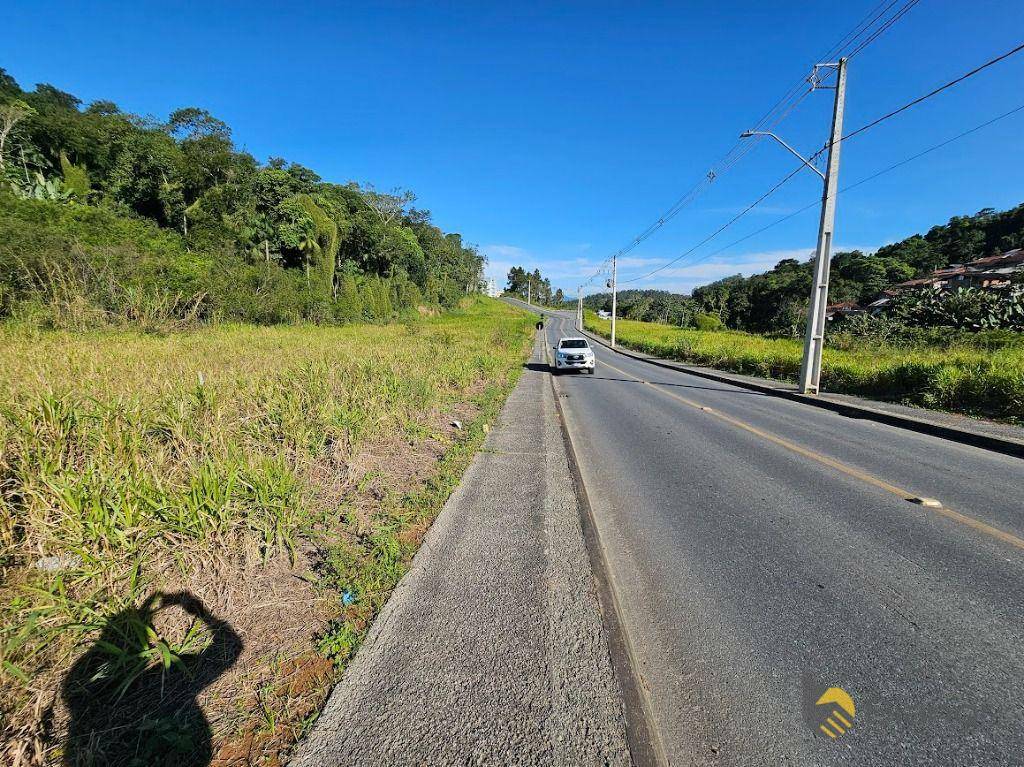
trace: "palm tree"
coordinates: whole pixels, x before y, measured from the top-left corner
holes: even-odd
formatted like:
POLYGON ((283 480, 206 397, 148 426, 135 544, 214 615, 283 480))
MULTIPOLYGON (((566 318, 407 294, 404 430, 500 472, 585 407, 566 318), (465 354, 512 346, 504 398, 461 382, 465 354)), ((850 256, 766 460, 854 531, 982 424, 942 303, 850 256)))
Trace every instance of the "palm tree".
POLYGON ((299 244, 299 249, 303 256, 305 274, 307 282, 309 278, 310 265, 315 255, 321 251, 321 247, 316 237, 315 231, 309 226, 302 234, 299 244))

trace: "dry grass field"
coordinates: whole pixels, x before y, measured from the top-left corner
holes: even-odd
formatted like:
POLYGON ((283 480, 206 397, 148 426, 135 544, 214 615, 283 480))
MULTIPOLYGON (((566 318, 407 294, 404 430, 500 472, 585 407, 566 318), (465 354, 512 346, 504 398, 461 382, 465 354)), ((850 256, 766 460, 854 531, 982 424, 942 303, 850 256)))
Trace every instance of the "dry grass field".
POLYGON ((0 585, 3 740, 0 759, 5 764, 177 764, 206 759, 215 764, 274 764, 313 720, 327 692, 405 569, 428 526, 455 485, 520 370, 530 344, 530 318, 496 301, 475 298, 458 311, 405 324, 289 327, 218 326, 160 336, 128 331, 42 332, 15 325, 0 330, 0 585))

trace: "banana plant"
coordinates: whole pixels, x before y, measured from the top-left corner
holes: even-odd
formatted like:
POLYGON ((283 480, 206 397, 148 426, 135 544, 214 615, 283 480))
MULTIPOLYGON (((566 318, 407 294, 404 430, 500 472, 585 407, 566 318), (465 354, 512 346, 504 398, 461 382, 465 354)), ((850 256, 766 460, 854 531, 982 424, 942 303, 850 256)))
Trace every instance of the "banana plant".
POLYGON ((60 179, 55 178, 47 179, 41 173, 36 172, 33 179, 27 183, 21 185, 12 183, 12 188, 17 195, 25 199, 47 200, 57 202, 67 202, 75 198, 74 192, 66 187, 60 179))

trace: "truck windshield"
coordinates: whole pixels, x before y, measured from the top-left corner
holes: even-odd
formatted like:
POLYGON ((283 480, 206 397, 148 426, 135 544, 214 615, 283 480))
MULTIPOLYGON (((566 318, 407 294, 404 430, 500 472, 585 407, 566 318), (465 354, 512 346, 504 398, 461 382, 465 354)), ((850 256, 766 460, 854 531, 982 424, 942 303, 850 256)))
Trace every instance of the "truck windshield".
POLYGON ((564 349, 569 348, 575 349, 584 348, 588 348, 587 340, 579 339, 562 340, 560 347, 564 349))

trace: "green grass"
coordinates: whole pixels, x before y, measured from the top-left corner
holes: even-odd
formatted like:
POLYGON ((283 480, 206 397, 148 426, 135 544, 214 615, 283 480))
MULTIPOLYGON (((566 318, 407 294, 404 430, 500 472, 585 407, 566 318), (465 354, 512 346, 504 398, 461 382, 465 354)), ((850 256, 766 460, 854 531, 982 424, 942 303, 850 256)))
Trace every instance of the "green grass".
MULTIPOLYGON (((0 398, 0 517, 2 708, 7 746, 25 733, 33 699, 54 695, 62 673, 83 647, 158 589, 207 580, 215 562, 233 572, 294 563, 301 548, 321 550, 324 565, 309 576, 321 598, 337 606, 334 619, 313 643, 341 666, 353 654, 369 624, 408 565, 425 530, 450 493, 519 374, 529 346, 531 318, 499 302, 479 298, 444 316, 388 326, 302 327, 217 326, 163 337, 128 331, 75 333, 33 330, 14 325, 0 328, 0 364, 5 372, 0 398), (429 448, 434 451, 418 472, 359 472, 359 466, 381 452, 396 464, 429 448), (42 556, 61 558, 64 568, 50 573, 33 566, 42 556), (446 428, 451 411, 466 421, 461 432, 446 428)), ((152 624, 138 628, 131 651, 111 647, 111 665, 127 687, 141 668, 173 666, 178 653, 197 641, 192 628, 172 639, 152 624)), ((258 705, 264 726, 277 715, 258 705)))
MULTIPOLYGON (((822 391, 846 393, 1016 422, 1024 421, 1024 346, 1012 343, 996 349, 979 348, 966 341, 943 347, 925 344, 909 347, 865 342, 843 336, 826 342, 822 365, 822 391)), ((791 381, 798 379, 803 343, 798 339, 772 338, 736 331, 700 331, 653 323, 619 320, 617 324, 617 341, 627 347, 656 356, 749 375, 791 381)), ((606 337, 610 334, 610 322, 588 314, 586 328, 606 337)))

